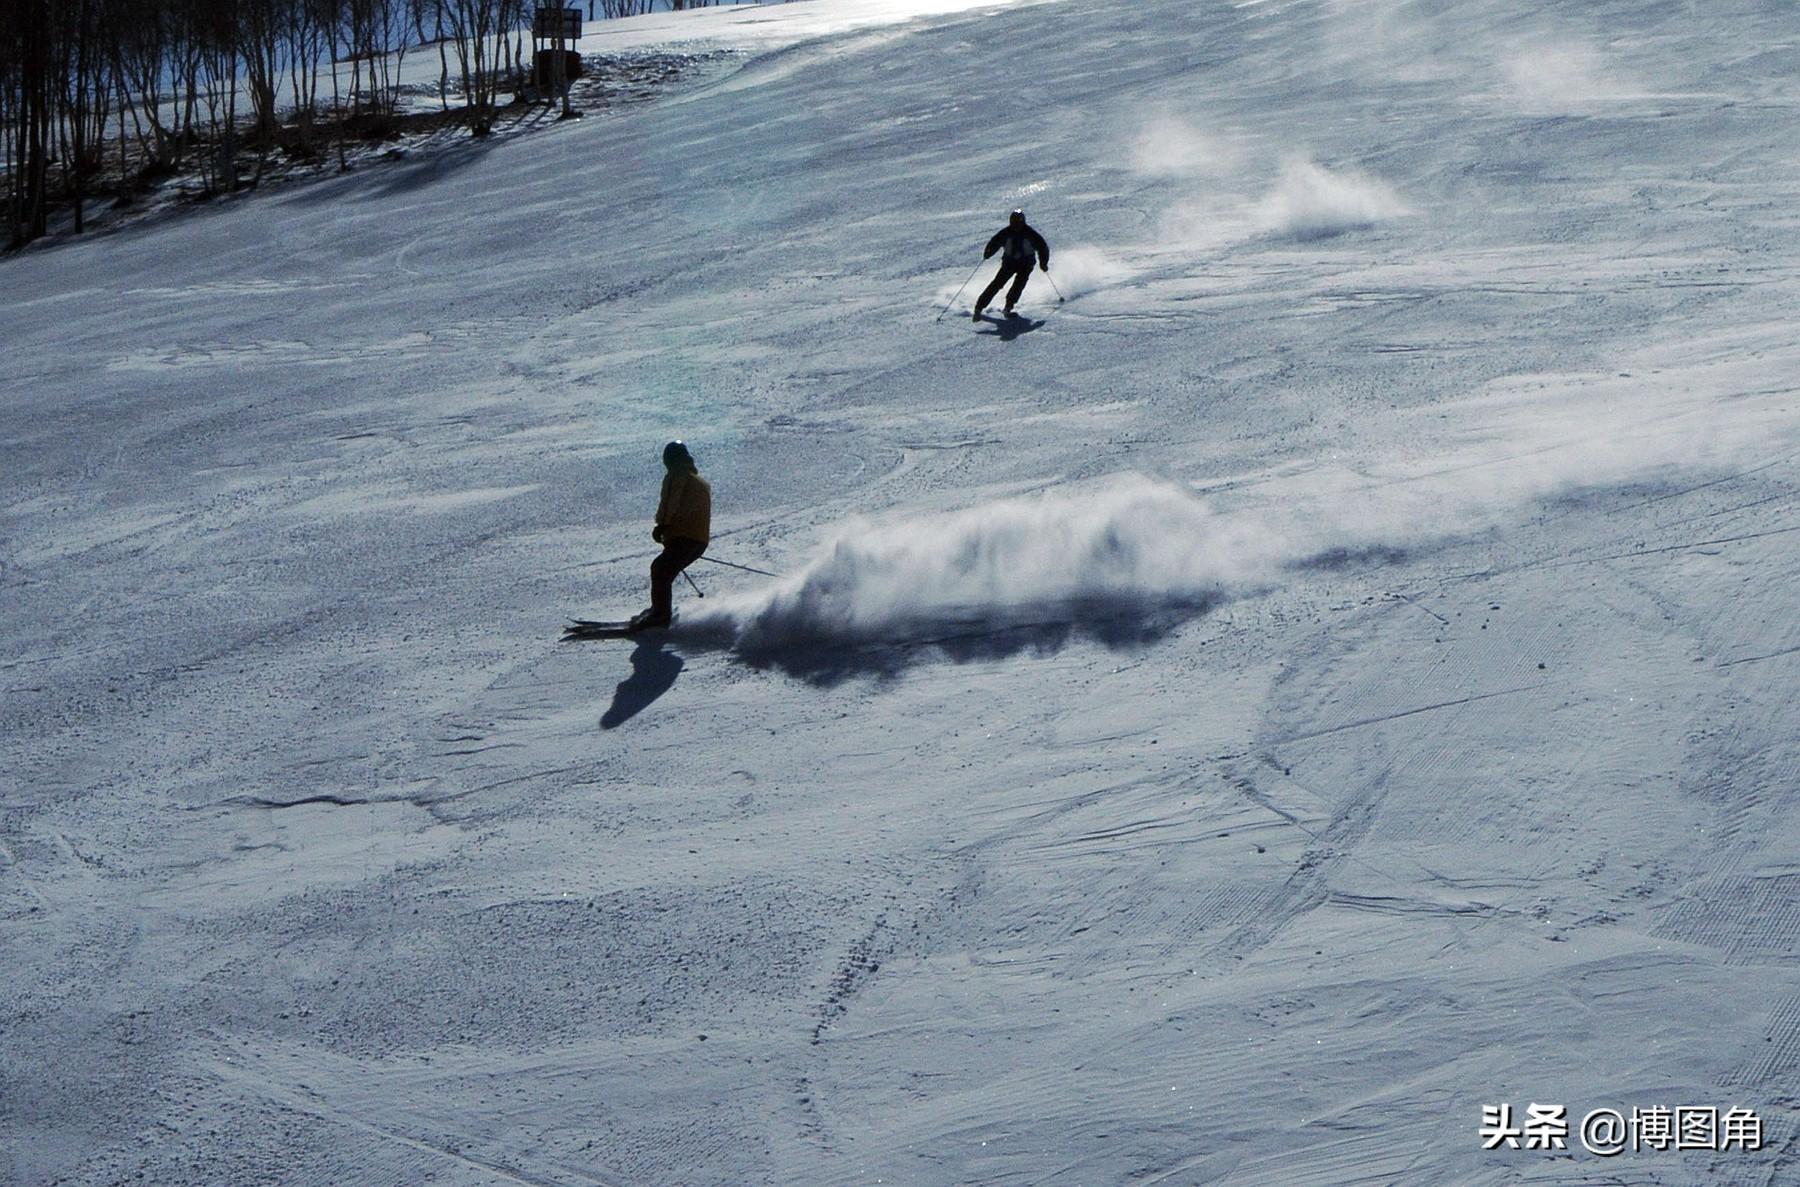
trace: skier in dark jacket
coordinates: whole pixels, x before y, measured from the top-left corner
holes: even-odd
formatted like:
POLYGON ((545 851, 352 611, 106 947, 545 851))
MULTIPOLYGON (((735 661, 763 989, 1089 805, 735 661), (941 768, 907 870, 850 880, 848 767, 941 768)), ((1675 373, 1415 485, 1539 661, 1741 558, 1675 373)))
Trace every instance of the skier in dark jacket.
POLYGON ((984 251, 984 259, 993 257, 997 250, 1001 253, 1002 265, 997 275, 981 294, 974 307, 972 319, 979 320, 984 310, 1008 280, 1012 281, 1004 307, 1005 314, 1011 315, 1030 277, 1034 260, 1047 274, 1050 260, 1050 251, 1044 238, 1025 221, 1024 211, 1015 209, 1011 214, 1008 225, 991 238, 984 251))
POLYGON ((663 459, 667 472, 663 480, 652 536, 654 541, 663 545, 663 551, 651 563, 651 606, 630 621, 633 630, 668 626, 672 620, 672 586, 677 576, 705 552, 710 534, 710 487, 698 472, 696 464, 685 444, 677 439, 664 446, 663 459))

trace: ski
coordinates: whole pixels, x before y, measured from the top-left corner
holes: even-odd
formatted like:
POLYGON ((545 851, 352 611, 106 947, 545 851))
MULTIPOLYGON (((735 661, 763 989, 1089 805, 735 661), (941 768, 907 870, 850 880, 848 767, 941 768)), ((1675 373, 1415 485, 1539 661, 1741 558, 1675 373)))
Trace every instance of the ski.
POLYGON ((563 641, 590 639, 621 638, 666 629, 668 626, 637 626, 634 620, 605 621, 574 618, 564 629, 563 641))
POLYGON ((602 622, 587 620, 577 620, 564 628, 563 641, 569 641, 628 637, 632 633, 629 622, 602 622))

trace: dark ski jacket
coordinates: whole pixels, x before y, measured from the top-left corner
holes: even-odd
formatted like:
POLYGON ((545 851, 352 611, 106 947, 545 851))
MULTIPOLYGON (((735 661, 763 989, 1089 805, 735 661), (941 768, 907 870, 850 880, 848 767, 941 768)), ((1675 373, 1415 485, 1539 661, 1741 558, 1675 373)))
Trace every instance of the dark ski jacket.
POLYGON ((1009 224, 992 237, 985 248, 983 258, 990 258, 998 251, 1002 251, 1002 258, 1006 263, 1028 267, 1034 253, 1041 268, 1047 272, 1050 258, 1050 251, 1046 242, 1041 235, 1027 224, 1022 224, 1016 227, 1009 224))

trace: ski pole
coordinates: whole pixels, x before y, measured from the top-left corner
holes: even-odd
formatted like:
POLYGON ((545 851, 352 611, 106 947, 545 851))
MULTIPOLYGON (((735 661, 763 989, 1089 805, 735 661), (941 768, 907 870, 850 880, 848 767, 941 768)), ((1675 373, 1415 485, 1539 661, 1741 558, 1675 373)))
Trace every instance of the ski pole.
POLYGON ((721 560, 708 556, 703 556, 699 559, 728 567, 761 575, 777 578, 781 575, 764 570, 721 560))
POLYGON ((705 594, 690 575, 683 569, 682 574, 700 598, 704 598, 705 594))
POLYGON ((949 310, 975 277, 980 270, 982 264, 978 263, 975 268, 959 288, 950 301, 933 321, 939 321, 949 310))
POLYGON ((1056 291, 1059 299, 1059 303, 1065 302, 1066 298, 1053 278, 1047 268, 1043 272, 1052 285, 1054 291, 1056 291))

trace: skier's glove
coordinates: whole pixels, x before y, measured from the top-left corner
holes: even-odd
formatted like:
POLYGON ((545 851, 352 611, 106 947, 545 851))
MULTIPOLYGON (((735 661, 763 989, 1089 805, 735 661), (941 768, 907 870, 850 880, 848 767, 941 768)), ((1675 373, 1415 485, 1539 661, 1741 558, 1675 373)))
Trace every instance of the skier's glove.
POLYGON ((664 538, 664 527, 660 524, 653 527, 652 536, 654 542, 658 543, 662 543, 664 538))

